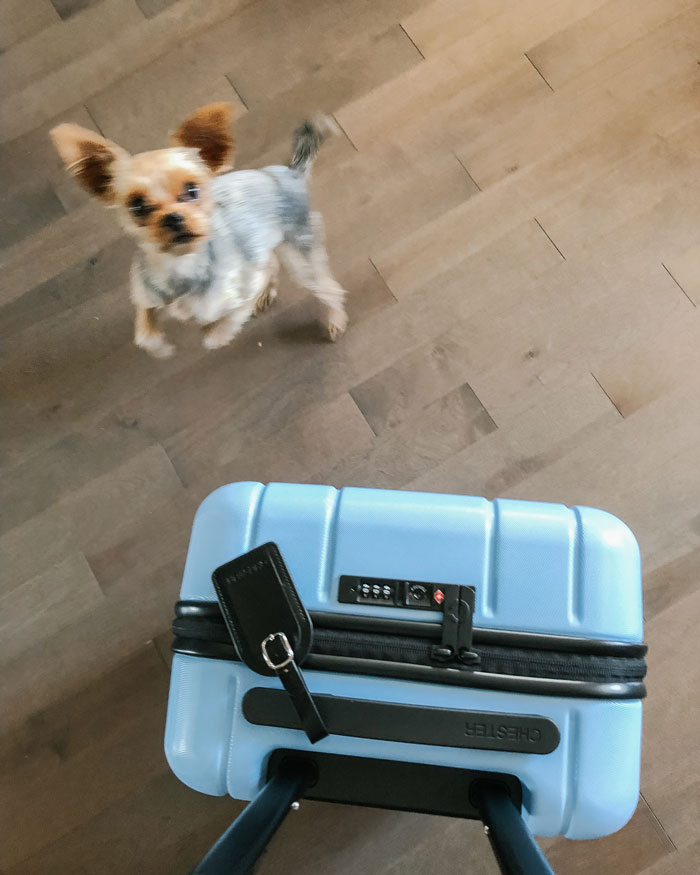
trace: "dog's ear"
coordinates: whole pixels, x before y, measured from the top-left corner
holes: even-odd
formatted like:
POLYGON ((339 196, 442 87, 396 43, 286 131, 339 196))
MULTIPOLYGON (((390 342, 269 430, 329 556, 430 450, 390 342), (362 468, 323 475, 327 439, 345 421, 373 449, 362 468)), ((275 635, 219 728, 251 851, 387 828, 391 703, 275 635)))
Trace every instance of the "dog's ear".
POLYGON ((230 103, 213 103, 199 109, 181 124, 171 139, 174 144, 197 149, 201 157, 212 172, 221 171, 225 165, 230 164, 229 158, 233 150, 234 142, 230 129, 234 112, 230 103))
POLYGON ((120 147, 96 133, 75 124, 65 123, 54 128, 49 132, 53 142, 68 171, 92 194, 108 204, 114 203, 114 181, 113 166, 118 157, 128 157, 128 153, 120 147))

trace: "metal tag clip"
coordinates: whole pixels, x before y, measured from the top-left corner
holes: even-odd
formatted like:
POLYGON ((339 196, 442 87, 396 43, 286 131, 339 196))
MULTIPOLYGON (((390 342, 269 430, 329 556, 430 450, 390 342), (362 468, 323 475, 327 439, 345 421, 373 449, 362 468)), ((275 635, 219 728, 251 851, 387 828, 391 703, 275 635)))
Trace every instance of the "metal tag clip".
POLYGON ((269 634, 261 643, 262 654, 265 662, 269 668, 278 671, 289 665, 294 659, 294 653, 287 637, 283 632, 269 634), (268 647, 273 646, 279 651, 278 654, 269 655, 268 647))
POLYGON ((294 660, 294 652, 286 635, 282 631, 268 635, 261 643, 262 655, 266 665, 276 673, 290 697, 303 729, 311 742, 315 743, 328 735, 328 730, 308 689, 301 672, 294 660))

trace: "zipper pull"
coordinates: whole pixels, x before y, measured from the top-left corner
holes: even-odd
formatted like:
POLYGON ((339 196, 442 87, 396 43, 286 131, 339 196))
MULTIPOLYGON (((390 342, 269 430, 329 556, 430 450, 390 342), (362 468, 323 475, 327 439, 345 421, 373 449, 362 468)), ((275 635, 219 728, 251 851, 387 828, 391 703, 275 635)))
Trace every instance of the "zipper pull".
POLYGON ((464 665, 476 666, 480 661, 480 657, 472 648, 473 626, 473 616, 475 601, 475 591, 472 587, 460 586, 457 656, 464 665))
POLYGON ((454 585, 446 585, 441 587, 445 595, 443 606, 442 640, 440 645, 434 645, 431 649, 431 658, 439 662, 448 662, 458 660, 465 665, 474 666, 478 664, 480 659, 477 653, 472 650, 472 622, 475 599, 475 591, 473 587, 454 585))

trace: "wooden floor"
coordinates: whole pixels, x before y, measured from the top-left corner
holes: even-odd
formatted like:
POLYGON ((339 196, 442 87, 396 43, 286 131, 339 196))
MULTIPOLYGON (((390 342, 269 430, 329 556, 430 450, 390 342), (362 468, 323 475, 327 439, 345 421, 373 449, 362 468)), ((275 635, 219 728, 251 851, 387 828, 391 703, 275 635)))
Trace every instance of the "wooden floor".
MULTIPOLYGON (((161 749, 168 684, 169 624, 194 509, 212 487, 238 479, 307 481, 499 495, 602 506, 628 521, 639 538, 644 558, 649 672, 641 803, 630 825, 610 838, 593 842, 543 841, 559 874, 686 875, 700 871, 700 663, 697 657, 700 599, 700 7, 687 0, 1 0, 0 73, 4 102, 0 225, 5 246, 0 333, 4 354, 1 630, 3 836, 0 864, 3 874, 186 873, 238 810, 238 802, 201 796, 171 777, 161 749), (334 113, 345 134, 327 146, 315 167, 314 194, 326 217, 331 262, 350 292, 350 332, 335 346, 324 341, 315 304, 285 281, 278 305, 225 350, 206 354, 189 326, 172 328, 181 352, 167 363, 154 361, 132 346, 127 276, 130 251, 112 216, 67 179, 46 137, 55 122, 74 119, 135 150, 165 145, 167 132, 191 109, 214 98, 236 104, 239 168, 285 158, 293 125, 317 107, 334 113)), ((497 871, 478 824, 305 802, 284 826, 261 872, 405 875, 497 871)))

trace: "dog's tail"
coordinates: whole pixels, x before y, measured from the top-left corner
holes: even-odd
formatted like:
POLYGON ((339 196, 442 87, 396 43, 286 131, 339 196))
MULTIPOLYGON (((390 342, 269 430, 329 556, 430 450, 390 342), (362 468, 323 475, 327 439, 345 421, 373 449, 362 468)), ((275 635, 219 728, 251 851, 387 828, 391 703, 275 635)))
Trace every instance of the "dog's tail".
POLYGON ((292 155, 289 165, 291 169, 305 175, 309 172, 312 164, 322 144, 328 137, 339 133, 339 127, 332 117, 322 114, 318 114, 311 120, 304 122, 294 133, 292 155))

